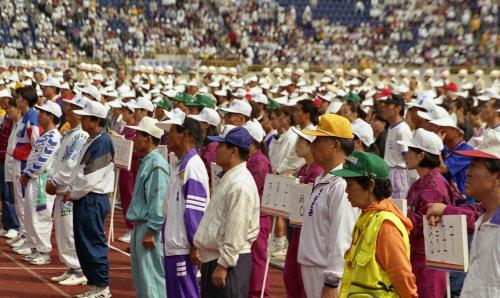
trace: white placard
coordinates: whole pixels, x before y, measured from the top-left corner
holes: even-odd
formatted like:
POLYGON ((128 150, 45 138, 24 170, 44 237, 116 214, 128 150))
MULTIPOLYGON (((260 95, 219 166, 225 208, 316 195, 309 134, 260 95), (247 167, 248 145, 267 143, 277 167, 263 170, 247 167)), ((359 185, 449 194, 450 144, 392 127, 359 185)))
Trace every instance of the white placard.
POLYGON ((467 221, 465 215, 444 215, 437 226, 429 226, 426 218, 423 218, 424 227, 423 228, 425 243, 426 265, 435 269, 454 271, 467 272, 469 263, 468 256, 469 255, 468 248, 467 221))
POLYGON ((172 152, 171 151, 168 155, 168 160, 167 160, 172 168, 174 168, 178 162, 178 159, 176 155, 172 152))
POLYGON ((405 199, 392 199, 391 197, 392 202, 398 207, 405 217, 407 217, 407 200, 405 199))
POLYGON ((166 145, 158 145, 157 148, 158 152, 164 157, 167 162, 168 162, 169 154, 168 149, 166 145))
POLYGON ((289 214, 288 205, 289 194, 289 190, 290 186, 297 183, 297 178, 293 177, 283 176, 271 174, 267 174, 265 182, 262 202, 261 211, 262 211, 270 215, 282 217, 287 218, 289 214))
POLYGON ((301 226, 303 221, 303 216, 305 213, 305 204, 310 196, 313 188, 313 184, 298 184, 294 185, 291 185, 289 191, 289 219, 290 225, 297 226, 301 226))
POLYGON ((213 162, 211 162, 211 189, 213 190, 219 183, 221 178, 219 178, 219 175, 223 170, 220 166, 213 162))
POLYGON ((133 141, 125 139, 121 136, 116 136, 110 135, 112 140, 115 153, 114 157, 114 161, 115 167, 126 170, 130 170, 132 160, 133 148, 133 141))

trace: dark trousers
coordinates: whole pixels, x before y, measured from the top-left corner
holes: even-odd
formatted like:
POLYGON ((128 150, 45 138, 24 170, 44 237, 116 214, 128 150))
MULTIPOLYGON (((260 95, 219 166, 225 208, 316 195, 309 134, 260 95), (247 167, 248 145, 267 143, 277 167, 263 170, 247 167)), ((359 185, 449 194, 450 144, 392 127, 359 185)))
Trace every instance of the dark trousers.
POLYGON ((245 254, 240 254, 236 266, 228 269, 226 280, 226 288, 218 288, 213 285, 211 277, 218 264, 216 260, 203 264, 201 268, 202 279, 201 280, 201 297, 206 298, 246 298, 249 294, 249 281, 252 268, 252 258, 250 253, 245 254))
POLYGON ((89 285, 104 287, 109 285, 109 272, 108 249, 107 243, 104 231, 105 219, 110 210, 110 206, 107 194, 102 194, 90 193, 79 200, 74 201, 73 210, 73 222, 75 246, 77 255, 83 272, 88 280, 89 285))
POLYGON ((2 221, 3 229, 7 230, 14 229, 19 230, 19 223, 16 212, 15 201, 12 182, 5 182, 4 162, 0 162, 0 195, 2 203, 2 221))

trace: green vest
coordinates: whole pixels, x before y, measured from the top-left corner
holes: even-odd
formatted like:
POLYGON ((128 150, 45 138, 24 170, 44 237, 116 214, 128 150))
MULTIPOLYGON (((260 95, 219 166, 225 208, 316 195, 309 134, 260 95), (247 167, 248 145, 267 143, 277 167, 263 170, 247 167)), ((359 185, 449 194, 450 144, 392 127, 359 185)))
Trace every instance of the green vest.
POLYGON ((377 238, 380 227, 385 220, 389 220, 399 229, 402 234, 406 249, 408 260, 410 256, 410 247, 408 233, 400 218, 388 211, 372 211, 364 214, 358 219, 353 232, 353 239, 351 247, 345 254, 344 258, 345 260, 343 277, 341 283, 341 288, 339 297, 355 297, 359 298, 370 297, 399 297, 395 290, 389 277, 377 262, 375 256, 376 252, 377 238))

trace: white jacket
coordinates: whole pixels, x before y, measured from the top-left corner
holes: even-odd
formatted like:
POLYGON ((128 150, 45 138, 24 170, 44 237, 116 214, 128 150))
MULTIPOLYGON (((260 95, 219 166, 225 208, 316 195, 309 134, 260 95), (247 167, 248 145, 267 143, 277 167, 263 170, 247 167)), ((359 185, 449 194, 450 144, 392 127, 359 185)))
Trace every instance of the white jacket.
MULTIPOLYGON (((346 183, 343 178, 324 172, 321 176, 317 177, 310 197, 306 205, 299 246, 298 255, 298 262, 305 266, 310 266, 319 267, 324 269, 324 281, 330 283, 333 281, 341 279, 344 267, 344 254, 351 244, 353 228, 360 213, 359 209, 353 208, 347 199, 346 188, 346 183)), ((333 170, 342 169, 341 165, 333 170)))
POLYGON ((298 139, 298 135, 290 127, 286 132, 280 135, 277 139, 273 139, 270 144, 269 149, 269 155, 273 173, 277 173, 281 174, 288 173, 296 173, 300 167, 305 164, 305 159, 298 157, 295 151, 296 145, 298 139))

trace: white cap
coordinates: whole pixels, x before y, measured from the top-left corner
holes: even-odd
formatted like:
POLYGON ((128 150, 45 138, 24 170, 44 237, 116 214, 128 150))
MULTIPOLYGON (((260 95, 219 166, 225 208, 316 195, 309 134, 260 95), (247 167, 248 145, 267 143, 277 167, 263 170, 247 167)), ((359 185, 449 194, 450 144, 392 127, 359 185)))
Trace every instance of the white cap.
POLYGON ((304 133, 300 130, 295 127, 292 126, 291 128, 293 132, 294 132, 301 137, 305 139, 310 143, 312 143, 315 139, 317 137, 310 135, 308 135, 304 133))
POLYGON ((420 149, 426 152, 436 155, 440 155, 444 147, 443 142, 440 137, 436 134, 432 132, 426 130, 422 128, 418 128, 415 132, 411 140, 400 140, 396 142, 401 145, 420 149))
POLYGON ((242 100, 234 99, 230 104, 228 108, 221 108, 221 110, 225 112, 232 113, 242 114, 248 117, 250 117, 251 116, 252 108, 250 104, 245 100, 242 100))
POLYGON ((341 68, 337 68, 335 71, 335 75, 338 76, 343 76, 344 74, 344 70, 341 68))
POLYGON ((164 132, 164 131, 155 125, 159 122, 156 121, 158 120, 145 116, 147 117, 143 117, 137 126, 126 126, 129 128, 140 131, 144 132, 158 139, 159 139, 163 136, 164 132))
POLYGON ((449 113, 442 107, 434 104, 434 105, 429 104, 429 109, 425 112, 421 111, 417 111, 417 115, 422 118, 428 120, 435 120, 444 118, 449 117, 449 113))
POLYGON ((261 93, 260 93, 253 95, 253 101, 257 103, 268 104, 268 100, 267 96, 261 93))
POLYGON ((435 95, 433 92, 425 91, 420 93, 419 93, 416 99, 411 101, 406 105, 409 107, 416 107, 424 109, 428 111, 433 107, 435 106, 434 99, 435 95))
POLYGON ((374 142, 374 134, 373 129, 370 124, 369 124, 360 118, 359 118, 352 122, 352 130, 353 134, 357 136, 367 147, 370 147, 374 142))
POLYGON ((186 117, 196 120, 200 122, 205 122, 211 124, 209 125, 217 126, 221 123, 221 118, 219 114, 216 110, 206 107, 204 107, 198 115, 189 115, 186 117))
POLYGON ((40 83, 40 86, 43 87, 51 87, 60 88, 60 84, 59 80, 56 79, 52 77, 48 77, 48 78, 40 83))
POLYGON ((469 82, 470 83, 466 83, 461 86, 461 89, 466 90, 470 90, 474 88, 474 85, 473 84, 469 82))
POLYGON ((328 92, 324 95, 319 95, 317 96, 324 100, 330 102, 335 99, 335 94, 332 93, 332 92, 328 92))
POLYGON ((124 103, 119 99, 115 99, 115 100, 107 102, 106 104, 108 107, 118 109, 123 107, 124 103))
POLYGON ((169 119, 165 121, 159 122, 158 121, 155 125, 160 128, 168 131, 173 124, 178 125, 182 125, 186 116, 186 114, 181 110, 177 108, 174 109, 170 111, 168 111, 164 112, 169 119))
POLYGON ((482 69, 478 69, 474 74, 475 77, 480 77, 484 75, 484 71, 482 69))
POLYGON ((42 105, 35 105, 35 108, 48 112, 59 118, 62 116, 62 111, 60 107, 56 102, 49 100, 42 105))
POLYGON ((281 87, 286 87, 293 84, 293 83, 290 79, 286 79, 282 81, 281 81, 279 85, 281 87))
POLYGON ((450 127, 457 128, 457 121, 450 116, 448 115, 449 116, 429 121, 433 124, 442 127, 450 127))
POLYGON ((467 69, 460 69, 458 73, 458 76, 467 76, 468 74, 468 73, 467 69))
POLYGON ((140 97, 136 100, 127 105, 133 109, 143 109, 153 113, 154 109, 154 104, 148 99, 144 97, 140 97))
POLYGON ((495 99, 500 100, 500 94, 497 93, 496 88, 492 87, 491 87, 478 92, 480 95, 476 98, 479 100, 484 101, 488 101, 491 99, 495 99))
POLYGON ((102 74, 96 74, 91 78, 95 81, 104 81, 104 78, 102 74))
POLYGON ((373 73, 373 71, 369 68, 365 69, 364 69, 362 73, 363 76, 367 76, 368 77, 372 75, 373 73))
POLYGON ((91 96, 94 100, 99 101, 101 100, 101 95, 97 87, 93 85, 89 84, 86 84, 82 90, 81 88, 82 93, 85 93, 91 96))
POLYGON ((225 96, 223 97, 227 96, 227 91, 229 91, 225 88, 222 89, 214 92, 214 95, 219 96, 225 96))
POLYGON ((336 99, 332 100, 327 108, 325 113, 328 114, 334 114, 338 112, 342 106, 343 104, 344 103, 338 100, 339 99, 336 99))
POLYGON ((262 142, 265 136, 265 132, 259 122, 254 120, 255 121, 247 121, 242 127, 246 129, 253 138, 258 142, 262 142))
POLYGON ((0 98, 13 98, 11 94, 10 89, 6 88, 7 89, 0 90, 0 98))
POLYGON ((106 119, 107 118, 108 110, 104 105, 99 102, 95 101, 89 100, 84 108, 81 110, 74 111, 74 114, 75 113, 82 116, 94 116, 102 119, 106 119))
POLYGON ((87 103, 87 99, 80 93, 76 93, 76 95, 71 99, 63 99, 63 102, 69 103, 77 106, 83 109, 86 105, 87 103))

